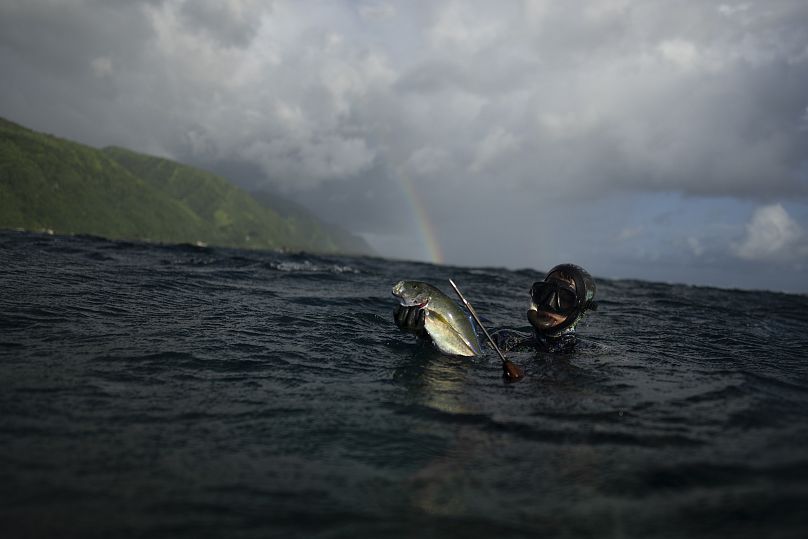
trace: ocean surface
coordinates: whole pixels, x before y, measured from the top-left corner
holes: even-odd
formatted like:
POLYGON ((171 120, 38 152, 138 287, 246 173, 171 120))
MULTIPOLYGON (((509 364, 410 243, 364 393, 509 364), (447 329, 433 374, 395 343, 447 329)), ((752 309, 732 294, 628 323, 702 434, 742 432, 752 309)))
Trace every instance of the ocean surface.
POLYGON ((474 360, 446 357, 397 330, 392 321, 392 285, 401 278, 426 280, 449 292, 452 277, 489 327, 524 327, 528 290, 541 271, 451 267, 389 260, 116 242, 89 237, 60 237, 7 231, 0 233, 0 537, 190 537, 546 537, 649 538, 660 537, 805 538, 808 529, 808 296, 598 279, 599 310, 579 326, 580 346, 569 356, 522 352, 509 357, 528 372, 524 381, 505 383, 494 351, 474 360))

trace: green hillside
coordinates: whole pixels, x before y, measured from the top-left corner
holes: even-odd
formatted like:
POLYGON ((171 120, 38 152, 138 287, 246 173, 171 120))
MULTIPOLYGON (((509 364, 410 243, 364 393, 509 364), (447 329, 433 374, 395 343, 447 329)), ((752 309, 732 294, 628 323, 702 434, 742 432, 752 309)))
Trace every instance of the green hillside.
POLYGON ((216 175, 166 159, 140 154, 121 148, 107 148, 102 150, 32 131, 0 118, 0 228, 18 228, 35 231, 50 230, 62 234, 86 233, 114 239, 129 239, 171 243, 193 243, 258 249, 279 248, 316 252, 368 254, 372 251, 364 241, 323 223, 301 208, 285 213, 277 209, 287 205, 275 202, 264 194, 255 197, 216 175))

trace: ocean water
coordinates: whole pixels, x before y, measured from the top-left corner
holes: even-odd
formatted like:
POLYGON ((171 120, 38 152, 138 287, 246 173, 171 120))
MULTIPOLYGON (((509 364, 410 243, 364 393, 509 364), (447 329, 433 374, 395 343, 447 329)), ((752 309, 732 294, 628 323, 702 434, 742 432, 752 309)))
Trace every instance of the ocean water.
POLYGON ((523 327, 528 288, 541 272, 443 266, 377 259, 169 246, 7 232, 0 233, 0 537, 689 537, 807 537, 808 531, 808 300, 807 296, 598 279, 600 308, 579 328, 579 349, 567 356, 523 352, 509 357, 528 372, 523 381, 505 384, 495 352, 473 360, 445 357, 394 328, 390 288, 401 277, 429 281, 450 293, 447 280, 453 277, 489 327, 523 327))

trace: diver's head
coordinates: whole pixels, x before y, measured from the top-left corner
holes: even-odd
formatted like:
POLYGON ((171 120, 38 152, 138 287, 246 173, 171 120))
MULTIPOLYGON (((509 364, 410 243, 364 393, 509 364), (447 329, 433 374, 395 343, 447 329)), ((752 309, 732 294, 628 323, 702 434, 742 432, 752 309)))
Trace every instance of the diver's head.
POLYGON ((528 320, 538 334, 542 336, 556 337, 573 328, 583 316, 586 311, 595 309, 596 305, 593 300, 596 288, 593 278, 582 268, 573 264, 561 264, 550 270, 544 280, 535 282, 530 290, 531 304, 527 314, 528 320))

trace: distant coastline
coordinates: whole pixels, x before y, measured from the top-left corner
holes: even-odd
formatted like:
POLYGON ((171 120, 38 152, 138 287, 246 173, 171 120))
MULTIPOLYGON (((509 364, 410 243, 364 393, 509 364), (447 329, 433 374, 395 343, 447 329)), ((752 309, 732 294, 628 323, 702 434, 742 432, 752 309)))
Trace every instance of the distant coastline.
POLYGON ((374 251, 363 239, 320 219, 300 206, 267 193, 250 193, 234 185, 221 176, 167 159, 147 155, 116 147, 98 149, 51 135, 36 132, 0 117, 0 229, 21 230, 61 235, 87 234, 104 238, 164 243, 326 253, 374 255, 374 251))

